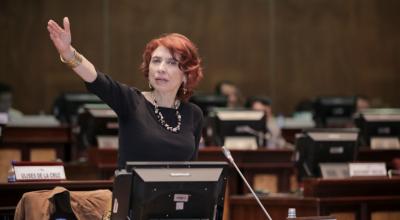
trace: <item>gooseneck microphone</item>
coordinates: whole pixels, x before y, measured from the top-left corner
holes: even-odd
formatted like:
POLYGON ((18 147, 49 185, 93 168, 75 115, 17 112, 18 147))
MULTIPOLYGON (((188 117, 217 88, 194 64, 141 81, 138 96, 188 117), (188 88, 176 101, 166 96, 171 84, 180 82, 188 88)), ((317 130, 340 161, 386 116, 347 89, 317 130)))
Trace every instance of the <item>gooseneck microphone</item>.
POLYGON ((222 146, 222 149, 225 156, 229 161, 235 168, 246 185, 251 192, 251 193, 254 197, 265 214, 269 220, 273 220, 272 219, 269 214, 265 208, 262 204, 255 192, 254 192, 252 188, 249 184, 245 177, 244 177, 242 173, 236 164, 229 150, 224 146, 222 146))

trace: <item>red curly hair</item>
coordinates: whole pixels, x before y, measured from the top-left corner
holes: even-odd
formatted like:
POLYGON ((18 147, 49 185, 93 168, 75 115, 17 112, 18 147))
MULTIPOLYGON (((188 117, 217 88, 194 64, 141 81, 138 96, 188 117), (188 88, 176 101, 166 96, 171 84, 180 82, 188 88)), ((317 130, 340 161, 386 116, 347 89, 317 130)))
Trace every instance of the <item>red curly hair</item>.
POLYGON ((157 47, 162 46, 167 48, 175 59, 179 61, 179 67, 183 72, 186 76, 187 80, 185 85, 181 85, 177 93, 177 97, 179 100, 183 100, 187 101, 193 93, 195 87, 203 77, 202 69, 197 47, 188 38, 183 35, 176 33, 172 33, 168 34, 165 34, 157 38, 150 41, 146 46, 142 55, 143 59, 140 68, 144 74, 147 79, 149 75, 149 66, 152 54, 157 47), (185 86, 186 92, 185 94, 183 86, 185 86), (181 59, 177 59, 178 56, 181 59))

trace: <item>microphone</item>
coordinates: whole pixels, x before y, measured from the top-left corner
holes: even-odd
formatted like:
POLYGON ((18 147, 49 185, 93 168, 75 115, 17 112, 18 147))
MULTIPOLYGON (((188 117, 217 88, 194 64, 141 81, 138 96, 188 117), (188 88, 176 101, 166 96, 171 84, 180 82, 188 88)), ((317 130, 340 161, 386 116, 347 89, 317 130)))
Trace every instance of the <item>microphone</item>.
POLYGON ((265 214, 269 220, 273 220, 272 219, 269 214, 265 208, 262 204, 255 192, 254 192, 252 188, 249 184, 245 177, 244 177, 242 173, 236 164, 232 156, 230 151, 224 146, 222 146, 222 149, 225 156, 229 161, 235 168, 246 185, 251 192, 251 193, 254 197, 265 214))

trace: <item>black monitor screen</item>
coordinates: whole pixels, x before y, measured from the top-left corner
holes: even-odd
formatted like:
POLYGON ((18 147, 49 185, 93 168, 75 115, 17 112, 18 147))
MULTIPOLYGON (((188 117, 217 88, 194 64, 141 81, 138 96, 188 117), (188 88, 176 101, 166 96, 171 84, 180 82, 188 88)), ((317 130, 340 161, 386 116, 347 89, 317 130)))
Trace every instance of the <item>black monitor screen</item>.
MULTIPOLYGON (((385 138, 392 138, 397 139, 397 144, 395 142, 394 145, 397 145, 400 138, 400 109, 366 109, 359 113, 356 117, 355 123, 360 130, 360 146, 371 147, 371 140, 378 139, 385 140, 385 138)), ((380 144, 385 144, 385 142, 381 140, 380 144)), ((383 145, 379 147, 384 147, 383 145)))
POLYGON ((109 108, 108 106, 99 104, 92 104, 90 105, 85 105, 83 112, 79 115, 78 122, 79 128, 78 139, 82 147, 99 146, 98 139, 100 137, 113 137, 117 138, 118 134, 118 118, 114 111, 109 108))
POLYGON ((357 155, 357 145, 358 129, 311 129, 304 131, 296 137, 296 149, 298 156, 298 167, 300 180, 306 177, 320 177, 321 175, 319 164, 322 163, 337 163, 350 162, 355 160, 357 155))
POLYGON ((254 137, 255 140, 258 146, 264 146, 265 141, 266 125, 266 120, 265 113, 261 111, 242 109, 233 109, 222 108, 218 109, 214 109, 210 116, 212 121, 210 126, 213 139, 216 145, 221 146, 225 145, 228 138, 235 137, 254 137))
MULTIPOLYGON (((129 207, 128 211, 130 219, 150 220, 169 219, 222 220, 225 188, 227 180, 226 171, 227 163, 223 162, 141 162, 137 163, 133 162, 127 162, 127 171, 131 170, 132 175, 129 207)), ((123 213, 114 213, 114 216, 124 216, 123 213)), ((118 191, 118 185, 114 190, 118 191)), ((114 197, 114 201, 119 199, 114 197)), ((120 219, 116 217, 112 219, 120 219)))
POLYGON ((353 120, 353 115, 356 109, 356 97, 332 97, 328 96, 326 97, 320 97, 315 100, 314 105, 314 119, 316 123, 317 127, 349 127, 353 120))
POLYGON ((79 109, 85 104, 92 103, 103 103, 96 95, 89 93, 68 92, 70 93, 63 93, 55 100, 53 108, 53 113, 57 119, 64 123, 75 124, 79 113, 79 109))
POLYGON ((1 140, 3 129, 3 127, 7 124, 8 120, 8 114, 3 112, 0 112, 0 140, 1 140))
POLYGON ((210 95, 200 94, 196 94, 191 97, 190 101, 200 107, 203 112, 204 116, 207 116, 211 109, 217 107, 226 107, 227 105, 227 97, 222 95, 210 95))

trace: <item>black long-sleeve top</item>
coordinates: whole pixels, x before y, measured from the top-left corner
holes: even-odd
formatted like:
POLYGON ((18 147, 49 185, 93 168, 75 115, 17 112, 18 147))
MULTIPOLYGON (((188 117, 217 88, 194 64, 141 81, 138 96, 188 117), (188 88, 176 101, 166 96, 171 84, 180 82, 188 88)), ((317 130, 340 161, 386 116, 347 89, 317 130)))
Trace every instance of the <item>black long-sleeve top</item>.
MULTIPOLYGON (((181 128, 178 133, 174 133, 167 130, 164 126, 160 124, 154 111, 155 109, 154 105, 146 99, 138 89, 126 85, 113 80, 108 76, 99 72, 94 82, 90 83, 85 83, 88 90, 95 94, 113 109, 118 116, 119 134, 118 167, 123 169, 128 161, 189 161, 197 158, 198 148, 200 139, 203 120, 203 114, 199 107, 191 103, 182 101, 178 109, 182 117, 181 122, 181 128)), ((177 124, 176 110, 172 108, 159 107, 167 123, 173 127, 177 124)))

